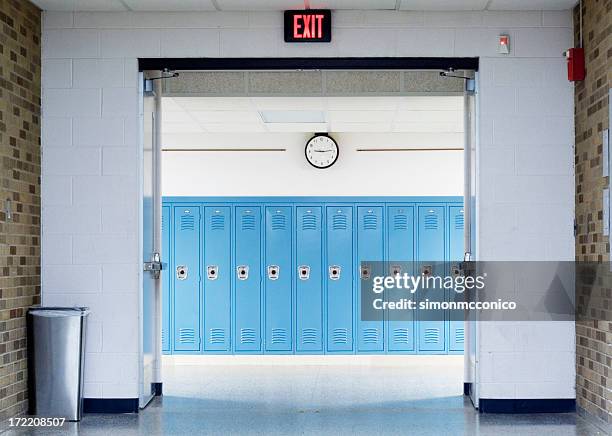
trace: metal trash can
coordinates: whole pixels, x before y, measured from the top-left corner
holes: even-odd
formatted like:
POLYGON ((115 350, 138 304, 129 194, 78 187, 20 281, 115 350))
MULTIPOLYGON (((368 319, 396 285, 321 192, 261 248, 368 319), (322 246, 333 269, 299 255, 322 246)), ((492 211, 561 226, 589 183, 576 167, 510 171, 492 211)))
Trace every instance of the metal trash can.
POLYGON ((45 417, 63 417, 71 421, 80 421, 82 413, 84 351, 86 323, 89 312, 87 307, 34 307, 27 312, 28 370, 29 414, 45 417))

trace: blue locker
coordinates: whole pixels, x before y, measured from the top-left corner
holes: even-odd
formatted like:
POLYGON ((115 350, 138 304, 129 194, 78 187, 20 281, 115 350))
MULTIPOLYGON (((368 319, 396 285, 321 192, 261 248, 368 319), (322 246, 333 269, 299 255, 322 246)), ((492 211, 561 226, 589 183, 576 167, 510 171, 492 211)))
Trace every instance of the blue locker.
POLYGON ((326 243, 327 269, 323 272, 326 278, 327 288, 327 352, 353 352, 353 309, 354 305, 353 290, 353 206, 327 206, 326 211, 326 232, 327 238, 326 243))
MULTIPOLYGON (((456 268, 463 259, 464 255, 464 211, 463 206, 449 206, 449 253, 451 272, 456 268)), ((459 352, 464 350, 465 330, 464 321, 459 320, 455 318, 449 321, 449 351, 454 351, 459 352)), ((463 294, 458 294, 451 290, 450 297, 456 301, 462 301, 464 297, 463 294)))
POLYGON ((196 206, 175 206, 174 211, 174 258, 173 267, 169 273, 173 274, 174 288, 174 351, 200 351, 200 214, 200 208, 196 206))
POLYGON ((323 301, 322 260, 323 251, 322 240, 322 207, 301 206, 296 208, 296 263, 297 267, 296 292, 296 331, 297 339, 296 352, 323 352, 323 301))
MULTIPOLYGON (((161 333, 162 343, 162 353, 170 353, 170 338, 169 334, 170 322, 170 280, 172 272, 166 269, 161 272, 162 286, 161 306, 162 314, 162 329, 161 333)), ((162 206, 162 213, 161 227, 162 235, 162 239, 161 254, 162 262, 170 265, 169 261, 170 245, 170 206, 162 206)))
MULTIPOLYGON (((433 275, 444 277, 445 243, 445 206, 418 206, 418 254, 419 274, 423 273, 423 269, 429 269, 433 275)), ((435 319, 426 318, 420 311, 419 316, 419 351, 445 352, 445 324, 444 315, 440 310, 433 313, 439 316, 435 319)), ((420 290, 420 300, 426 300, 444 301, 444 294, 443 290, 430 289, 426 291, 420 290)))
POLYGON ((293 274, 292 261, 292 206, 267 206, 266 211, 265 248, 265 337, 266 351, 277 352, 291 352, 293 340, 292 329, 292 312, 293 308, 292 281, 293 274))
MULTIPOLYGON (((414 275, 414 209, 412 205, 401 204, 387 207, 387 266, 389 276, 397 271, 401 274, 414 275)), ((415 311, 401 310, 403 311, 394 311, 387 314, 388 323, 386 331, 387 347, 388 352, 402 352, 415 351, 415 311)), ((397 301, 401 298, 412 298, 405 290, 389 290, 387 293, 390 301, 397 301)))
POLYGON ((384 352, 384 327, 383 322, 384 314, 381 310, 374 313, 375 320, 363 321, 363 312, 370 310, 371 305, 369 303, 373 295, 371 291, 373 277, 384 275, 382 264, 384 259, 383 224, 383 208, 378 206, 358 206, 358 215, 357 245, 358 253, 359 283, 357 299, 358 316, 358 352, 384 352), (368 294, 365 302, 362 302, 364 294, 368 294), (368 305, 368 307, 362 307, 362 303, 368 305))
POLYGON ((204 303, 203 320, 205 340, 204 351, 230 351, 231 297, 230 247, 231 239, 231 221, 230 208, 226 206, 206 206, 205 211, 204 240, 204 268, 203 272, 204 278, 204 303))
POLYGON ((261 319, 261 295, 261 208, 258 206, 236 207, 235 224, 235 308, 234 351, 239 352, 262 352, 261 319))

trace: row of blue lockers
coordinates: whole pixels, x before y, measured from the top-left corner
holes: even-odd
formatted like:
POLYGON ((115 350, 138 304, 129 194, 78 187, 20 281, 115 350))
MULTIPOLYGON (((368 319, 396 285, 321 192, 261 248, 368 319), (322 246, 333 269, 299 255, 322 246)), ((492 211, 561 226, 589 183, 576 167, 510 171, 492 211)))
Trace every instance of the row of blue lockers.
POLYGON ((163 274, 163 308, 162 345, 164 354, 353 354, 430 354, 463 353, 464 322, 451 320, 420 320, 417 311, 399 322, 382 315, 380 320, 365 321, 360 318, 360 262, 387 261, 417 264, 421 261, 460 261, 463 256, 463 206, 461 197, 397 197, 360 198, 350 197, 236 198, 170 197, 163 200, 162 226, 163 248, 169 267, 163 274))

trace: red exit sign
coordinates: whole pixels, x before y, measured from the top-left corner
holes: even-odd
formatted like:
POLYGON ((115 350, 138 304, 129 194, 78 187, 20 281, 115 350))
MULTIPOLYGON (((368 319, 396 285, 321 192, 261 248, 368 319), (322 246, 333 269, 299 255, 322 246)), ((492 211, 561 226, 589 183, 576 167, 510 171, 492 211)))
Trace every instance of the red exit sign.
POLYGON ((284 38, 285 42, 331 42, 331 10, 310 10, 295 10, 285 11, 284 16, 284 38))

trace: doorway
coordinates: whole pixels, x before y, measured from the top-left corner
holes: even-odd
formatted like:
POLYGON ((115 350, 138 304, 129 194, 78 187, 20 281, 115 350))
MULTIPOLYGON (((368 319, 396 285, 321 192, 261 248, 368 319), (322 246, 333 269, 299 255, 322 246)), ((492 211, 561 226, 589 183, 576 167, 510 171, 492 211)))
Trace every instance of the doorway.
POLYGON ((380 320, 359 320, 359 281, 364 279, 363 260, 378 261, 386 268, 397 261, 418 265, 419 259, 460 261, 464 255, 463 230, 454 233, 455 247, 451 255, 451 232, 464 225, 464 79, 435 78, 437 84, 429 83, 439 72, 392 71, 386 77, 401 76, 399 91, 375 89, 384 85, 387 71, 283 72, 207 72, 179 71, 181 79, 163 79, 161 94, 163 226, 162 243, 169 247, 168 274, 162 274, 161 343, 167 354, 165 369, 178 388, 196 373, 215 374, 214 364, 237 380, 253 369, 241 354, 287 355, 283 357, 265 356, 269 371, 289 370, 287 376, 299 385, 299 364, 319 365, 350 374, 350 370, 375 372, 396 366, 415 375, 414 368, 446 368, 458 375, 453 392, 459 395, 463 392, 463 344, 456 344, 460 330, 462 343, 467 331, 445 320, 430 328, 414 316, 395 325, 384 314, 380 320), (340 145, 338 161, 325 170, 312 168, 303 146, 316 134, 330 137, 340 145), (191 243, 192 267, 177 258, 177 229, 200 231, 185 238, 191 243), (335 287, 346 276, 351 304, 342 301, 332 308, 335 287), (260 331, 247 332, 239 326, 241 310, 260 324, 260 331), (348 251, 330 233, 341 214, 348 251), (440 230, 439 255, 431 254, 427 232, 435 229, 440 230), (333 323, 342 306, 347 306, 349 328, 333 328, 333 323), (299 324, 306 312, 319 314, 319 330, 299 324), (312 226, 320 236, 306 240, 300 237, 299 224, 312 226), (243 94, 218 89, 232 83, 247 84, 243 94), (258 235, 252 240, 237 237, 244 223, 258 235), (340 330, 350 330, 339 339, 351 346, 338 350, 332 348, 340 330), (349 253, 346 266, 330 258, 337 247, 339 255, 349 253), (413 239, 409 250, 399 234, 389 234, 400 229, 413 239), (315 75, 321 75, 322 91, 304 90, 304 86, 316 86, 315 75), (278 316, 287 326, 282 330, 268 319, 278 316), (351 84, 359 88, 344 93, 332 90, 334 85, 351 89, 351 84), (209 324, 221 315, 226 329, 209 324), (228 256, 210 261, 219 251, 224 246, 228 256), (191 316, 192 329, 176 326, 191 316), (245 290, 252 298, 240 304, 240 294, 245 290), (216 243, 212 228, 225 233, 216 243), (259 257, 247 263, 238 258, 243 255, 259 257), (289 290, 285 298, 272 298, 284 289, 289 290), (394 348, 393 332, 403 347, 394 348), (271 230, 287 230, 284 235, 274 236, 271 230), (253 290, 243 286, 253 276, 253 290), (285 255, 273 261, 276 249, 285 255), (269 88, 254 94, 252 87, 269 88), (182 290, 197 288, 196 295, 182 290), (335 266, 339 279, 330 275, 335 266), (224 283, 221 272, 229 272, 224 283))

